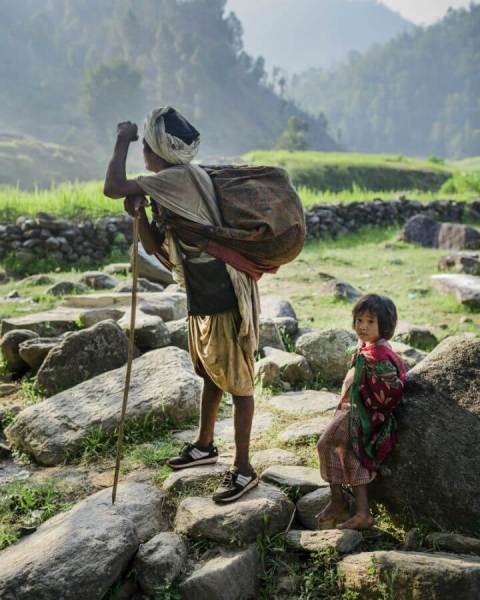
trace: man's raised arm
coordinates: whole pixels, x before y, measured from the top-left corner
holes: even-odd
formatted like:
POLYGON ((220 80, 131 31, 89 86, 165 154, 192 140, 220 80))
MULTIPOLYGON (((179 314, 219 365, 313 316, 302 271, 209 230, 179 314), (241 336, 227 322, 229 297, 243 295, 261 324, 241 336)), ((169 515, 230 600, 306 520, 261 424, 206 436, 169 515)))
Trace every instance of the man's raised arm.
POLYGON ((117 127, 117 139, 115 144, 112 158, 108 166, 104 186, 104 195, 113 199, 119 199, 131 195, 136 195, 144 193, 138 183, 132 180, 128 180, 126 176, 126 162, 130 143, 138 140, 138 130, 136 124, 127 121, 120 123, 117 127))

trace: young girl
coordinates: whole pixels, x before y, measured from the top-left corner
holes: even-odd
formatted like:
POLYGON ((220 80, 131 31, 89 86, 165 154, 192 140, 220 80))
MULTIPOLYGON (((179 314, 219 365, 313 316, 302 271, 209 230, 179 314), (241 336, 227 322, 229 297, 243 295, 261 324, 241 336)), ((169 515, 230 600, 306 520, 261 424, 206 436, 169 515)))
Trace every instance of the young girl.
POLYGON ((405 378, 405 369, 400 359, 393 351, 387 341, 393 336, 397 321, 397 312, 394 304, 389 298, 369 293, 360 298, 353 308, 353 327, 359 339, 359 346, 353 354, 351 366, 343 383, 340 402, 333 421, 320 438, 318 448, 322 478, 331 484, 331 501, 318 516, 320 527, 336 526, 340 528, 360 529, 372 527, 374 521, 369 508, 367 486, 375 477, 380 465, 395 446, 395 434, 396 424, 393 412, 402 397, 405 378), (354 517, 348 518, 348 505, 342 491, 344 485, 352 486, 356 508, 354 517))

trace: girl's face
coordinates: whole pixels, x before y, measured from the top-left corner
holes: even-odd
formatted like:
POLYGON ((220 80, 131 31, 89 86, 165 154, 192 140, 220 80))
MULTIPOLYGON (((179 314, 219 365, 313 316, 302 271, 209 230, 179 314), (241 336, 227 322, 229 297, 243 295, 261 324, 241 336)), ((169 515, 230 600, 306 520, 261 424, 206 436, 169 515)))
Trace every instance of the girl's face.
POLYGON ((379 340, 381 336, 380 335, 377 316, 369 312, 365 312, 357 315, 355 318, 354 328, 357 335, 360 340, 368 344, 372 344, 379 340))

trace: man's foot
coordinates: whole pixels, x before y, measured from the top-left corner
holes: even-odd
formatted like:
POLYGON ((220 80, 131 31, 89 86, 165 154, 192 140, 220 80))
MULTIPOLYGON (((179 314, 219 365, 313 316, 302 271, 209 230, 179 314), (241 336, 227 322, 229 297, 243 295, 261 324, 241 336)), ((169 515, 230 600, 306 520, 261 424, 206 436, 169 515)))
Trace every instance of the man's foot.
POLYGON ((167 465, 173 469, 177 470, 201 465, 217 463, 218 457, 218 450, 212 443, 205 447, 201 447, 195 444, 188 443, 182 450, 179 456, 167 460, 167 465))
POLYGON ((375 523, 374 519, 372 515, 364 514, 355 514, 354 516, 342 523, 338 524, 337 529, 368 529, 372 527, 375 523))
POLYGON ((248 475, 241 474, 236 467, 227 472, 221 484, 212 497, 213 500, 218 503, 226 503, 234 501, 238 499, 251 489, 257 486, 259 481, 257 473, 252 469, 248 475))

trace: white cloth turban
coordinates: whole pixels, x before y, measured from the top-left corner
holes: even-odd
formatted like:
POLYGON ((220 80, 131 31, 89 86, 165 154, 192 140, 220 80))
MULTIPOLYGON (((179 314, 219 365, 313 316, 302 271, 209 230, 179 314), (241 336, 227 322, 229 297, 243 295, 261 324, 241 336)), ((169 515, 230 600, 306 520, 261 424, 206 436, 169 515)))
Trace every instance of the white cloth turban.
MULTIPOLYGON (((197 154, 200 143, 199 137, 189 145, 181 139, 166 132, 164 116, 173 108, 169 106, 157 109, 148 114, 144 123, 144 139, 153 152, 169 163, 177 165, 189 163, 197 154)), ((181 117, 180 113, 176 112, 181 117)))

